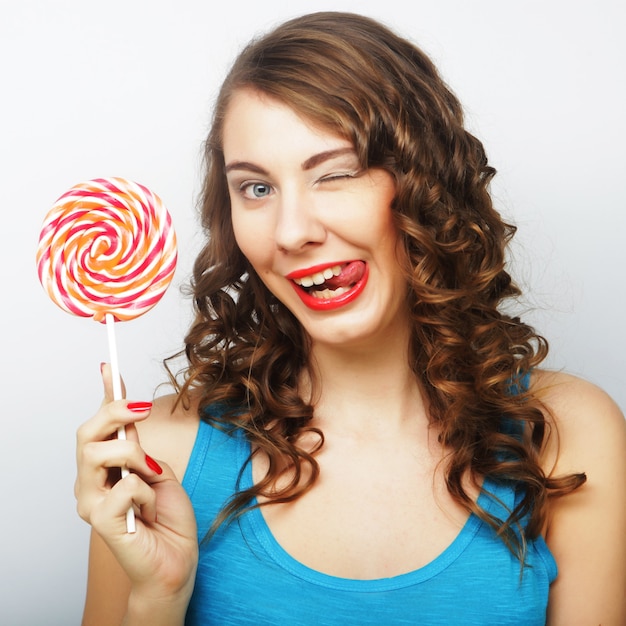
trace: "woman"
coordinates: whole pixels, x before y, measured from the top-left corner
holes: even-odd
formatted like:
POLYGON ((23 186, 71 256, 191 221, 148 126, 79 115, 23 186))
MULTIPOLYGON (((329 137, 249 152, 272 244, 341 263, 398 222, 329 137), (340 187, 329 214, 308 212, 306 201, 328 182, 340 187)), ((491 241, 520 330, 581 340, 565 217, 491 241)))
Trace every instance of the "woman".
POLYGON ((514 231, 494 210, 487 189, 493 174, 480 143, 464 129, 460 105, 423 53, 376 22, 353 14, 319 13, 291 20, 243 50, 220 91, 209 141, 201 219, 210 236, 194 267, 195 320, 185 342, 189 366, 176 396, 158 399, 155 403, 111 401, 108 367, 103 369, 106 399, 98 414, 79 429, 77 497, 80 515, 93 525, 85 624, 182 624, 265 624, 541 624, 621 624, 625 618, 625 420, 605 393, 576 378, 536 369, 547 353, 546 342, 528 326, 500 311, 503 301, 519 293, 504 266, 504 248, 514 231), (137 533, 125 533, 125 512, 132 503, 137 508, 137 533), (112 468, 128 466, 132 474, 116 483, 112 468), (122 423, 128 430, 127 442, 109 438, 122 423))

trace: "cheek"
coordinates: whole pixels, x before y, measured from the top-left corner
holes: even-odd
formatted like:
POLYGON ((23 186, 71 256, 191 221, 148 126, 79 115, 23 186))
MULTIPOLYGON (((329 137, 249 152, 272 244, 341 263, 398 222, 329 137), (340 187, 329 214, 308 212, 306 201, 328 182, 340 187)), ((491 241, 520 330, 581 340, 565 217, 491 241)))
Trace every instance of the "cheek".
POLYGON ((251 243, 252 236, 251 235, 252 228, 251 227, 250 220, 247 220, 239 211, 233 210, 231 212, 231 220, 232 228, 236 243, 243 254, 247 257, 249 257, 249 253, 253 250, 251 243))
POLYGON ((377 241, 376 249, 378 250, 380 262, 385 265, 388 271, 394 273, 398 272, 403 273, 407 267, 407 259, 403 237, 396 224, 392 211, 390 210, 379 214, 378 219, 372 221, 371 226, 370 236, 372 240, 377 241))
POLYGON ((365 221, 361 228, 364 236, 368 238, 370 241, 375 242, 378 249, 384 249, 395 248, 400 237, 391 209, 383 205, 376 210, 370 213, 369 219, 365 221))
POLYGON ((271 261, 272 244, 268 240, 266 233, 262 232, 262 224, 257 224, 255 220, 247 218, 234 211, 231 215, 233 231, 236 243, 239 249, 261 278, 271 261))

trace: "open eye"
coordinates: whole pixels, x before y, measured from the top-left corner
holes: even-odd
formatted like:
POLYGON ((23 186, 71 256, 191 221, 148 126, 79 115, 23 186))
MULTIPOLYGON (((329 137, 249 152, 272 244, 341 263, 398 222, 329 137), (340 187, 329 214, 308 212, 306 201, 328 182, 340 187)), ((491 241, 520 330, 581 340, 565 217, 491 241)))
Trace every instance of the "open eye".
POLYGON ((271 186, 265 183, 259 182, 253 182, 249 183, 246 183, 240 186, 240 190, 246 198, 253 199, 258 199, 266 197, 271 193, 271 186))

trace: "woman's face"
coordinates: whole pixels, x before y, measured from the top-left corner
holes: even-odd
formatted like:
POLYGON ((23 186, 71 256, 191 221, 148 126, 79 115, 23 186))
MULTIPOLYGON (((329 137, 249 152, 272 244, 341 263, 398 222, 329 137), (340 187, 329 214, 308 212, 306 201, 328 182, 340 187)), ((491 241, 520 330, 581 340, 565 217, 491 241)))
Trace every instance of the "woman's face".
POLYGON ((398 260, 401 248, 397 231, 393 223, 391 205, 395 192, 394 180, 390 174, 380 169, 362 170, 352 144, 343 138, 308 123, 287 106, 263 94, 248 89, 237 91, 227 109, 223 138, 225 165, 231 202, 232 223, 237 244, 268 289, 295 315, 316 344, 348 345, 384 339, 387 334, 406 330, 405 282, 398 260))

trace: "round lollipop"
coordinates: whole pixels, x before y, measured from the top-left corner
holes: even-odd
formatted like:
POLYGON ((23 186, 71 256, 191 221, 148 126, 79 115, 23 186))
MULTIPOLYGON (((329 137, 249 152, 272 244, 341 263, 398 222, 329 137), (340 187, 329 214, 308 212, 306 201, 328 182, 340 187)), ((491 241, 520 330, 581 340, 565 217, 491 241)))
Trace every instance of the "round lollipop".
MULTIPOLYGON (((172 280, 177 260, 176 238, 170 215, 158 196, 142 185, 122 178, 100 178, 77 184, 59 198, 44 219, 37 251, 37 269, 40 282, 52 300, 64 310, 78 316, 91 318, 107 325, 114 392, 114 400, 122 397, 113 322, 133 319, 150 310, 161 298, 172 280)), ((129 533, 135 529, 132 508, 126 520, 129 533)), ((123 439, 126 433, 121 428, 117 435, 123 439)), ((123 476, 128 471, 122 467, 123 476)))
POLYGON ((58 199, 45 218, 40 236, 37 257, 38 277, 53 301, 69 313, 104 322, 108 313, 117 321, 134 319, 150 309, 160 300, 172 279, 177 261, 176 240, 171 218, 159 197, 144 186, 121 178, 102 178, 81 183, 71 188, 58 199))

